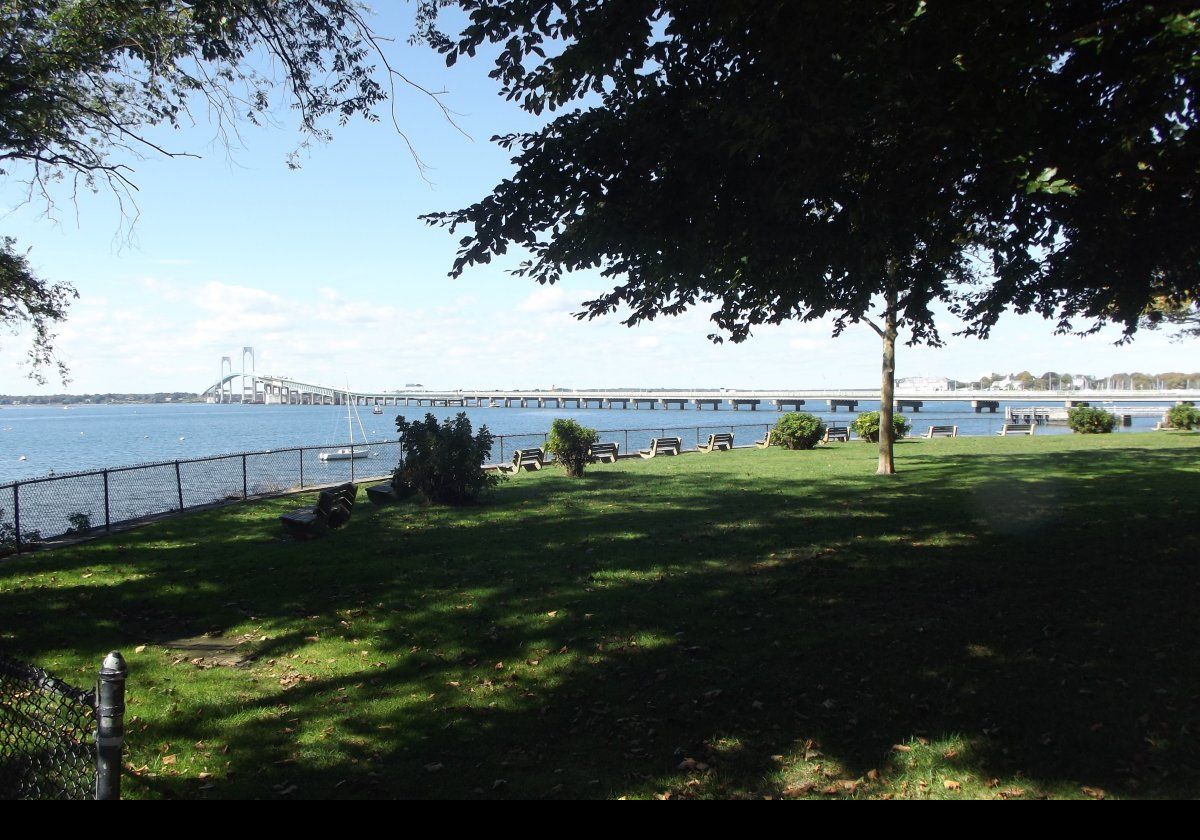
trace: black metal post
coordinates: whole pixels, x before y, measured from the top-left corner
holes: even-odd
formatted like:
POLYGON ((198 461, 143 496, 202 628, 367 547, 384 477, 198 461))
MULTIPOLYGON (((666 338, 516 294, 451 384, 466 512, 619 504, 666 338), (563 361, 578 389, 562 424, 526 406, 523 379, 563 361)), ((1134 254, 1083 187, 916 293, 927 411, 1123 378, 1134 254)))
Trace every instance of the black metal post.
POLYGON ((299 451, 299 485, 302 490, 304 486, 304 450, 302 447, 299 451))
POLYGON ((97 710, 97 725, 96 734, 97 754, 95 799, 100 800, 116 800, 120 798, 121 761, 124 731, 126 664, 120 652, 114 650, 104 660, 100 669, 96 694, 97 710))
POLYGON ((109 532, 111 529, 110 506, 109 479, 109 473, 106 468, 103 472, 104 504, 105 528, 109 532))
POLYGON ((179 460, 174 463, 177 481, 177 493, 179 510, 182 511, 184 507, 183 494, 180 465, 179 460))
POLYGON ((19 491, 19 483, 14 483, 13 488, 13 504, 15 547, 16 553, 20 554, 22 547, 22 534, 20 520, 19 491))
POLYGON ((247 462, 247 456, 243 453, 241 458, 242 462, 243 495, 243 499, 248 498, 247 462))

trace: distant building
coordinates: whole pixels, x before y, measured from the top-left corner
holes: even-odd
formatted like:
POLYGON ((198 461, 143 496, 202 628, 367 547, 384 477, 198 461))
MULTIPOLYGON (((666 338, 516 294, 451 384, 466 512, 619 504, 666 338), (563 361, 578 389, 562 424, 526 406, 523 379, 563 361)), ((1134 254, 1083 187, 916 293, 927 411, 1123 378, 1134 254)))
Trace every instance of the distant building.
POLYGON ((896 390, 923 392, 950 391, 950 379, 942 377, 906 377, 896 381, 896 390))
POLYGON ((1010 376, 1003 377, 1005 378, 994 380, 990 385, 989 390, 997 391, 998 390, 1025 390, 1024 384, 1019 380, 1010 376))

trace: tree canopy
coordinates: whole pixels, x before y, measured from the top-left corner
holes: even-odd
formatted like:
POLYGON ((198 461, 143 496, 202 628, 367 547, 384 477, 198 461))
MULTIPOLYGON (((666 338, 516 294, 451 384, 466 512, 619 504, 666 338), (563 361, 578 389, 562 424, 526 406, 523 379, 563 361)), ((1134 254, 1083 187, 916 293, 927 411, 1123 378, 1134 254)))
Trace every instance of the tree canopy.
MULTIPOLYGON (((614 4, 590 0, 464 1, 470 22, 456 38, 432 38, 451 63, 490 42, 501 45, 492 73, 508 98, 549 119, 541 130, 494 138, 514 153, 515 173, 470 207, 426 217, 431 223, 466 228, 452 274, 521 246, 531 255, 515 273, 549 284, 571 271, 598 268, 615 286, 582 306, 581 318, 622 311, 628 325, 700 305, 711 306, 716 339, 744 340, 758 324, 833 317, 836 331, 866 319, 884 339, 883 412, 890 413, 894 342, 901 327, 912 341, 939 342, 935 303, 949 304, 965 319, 968 331, 985 336, 1005 308, 1057 318, 1061 330, 1096 328, 1112 320, 1134 330, 1150 295, 1195 291, 1198 265, 1196 183, 1197 4, 1112 2, 882 3, 739 2, 707 4, 660 0, 614 4)), ((891 439, 881 434, 881 471, 891 471, 891 439)))
MULTIPOLYGON (((329 137, 329 123, 343 124, 356 116, 375 121, 396 80, 411 84, 388 64, 361 6, 353 0, 3 0, 0 4, 0 178, 27 184, 29 197, 55 204, 55 182, 65 182, 66 190, 111 188, 124 205, 135 189, 131 164, 143 156, 186 154, 163 147, 149 136, 148 128, 210 119, 226 143, 236 144, 240 125, 274 121, 282 103, 291 108, 302 143, 329 137)), ((63 318, 72 290, 65 285, 48 286, 33 274, 7 241, 0 297, 0 324, 33 327, 35 373, 52 358, 50 324, 63 318)))

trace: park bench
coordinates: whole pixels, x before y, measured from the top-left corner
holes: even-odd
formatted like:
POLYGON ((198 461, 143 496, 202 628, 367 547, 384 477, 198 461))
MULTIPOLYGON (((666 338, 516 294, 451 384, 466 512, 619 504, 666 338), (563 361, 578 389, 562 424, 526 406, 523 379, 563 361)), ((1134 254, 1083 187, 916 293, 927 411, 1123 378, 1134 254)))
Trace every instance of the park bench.
POLYGON ((773 430, 768 430, 764 439, 755 441, 755 446, 758 448, 768 448, 772 443, 772 439, 774 432, 773 430))
POLYGON ((848 442, 850 433, 849 427, 843 426, 828 426, 822 440, 826 443, 834 441, 848 442))
POLYGON ((285 530, 293 537, 305 539, 322 535, 332 528, 339 527, 350 521, 357 495, 357 485, 348 483, 321 491, 316 506, 297 510, 281 515, 280 519, 285 530))
POLYGON ((390 481, 370 486, 365 490, 369 501, 376 505, 386 505, 393 504, 399 501, 399 497, 392 482, 390 481))
POLYGON ((650 448, 639 450, 639 455, 643 458, 652 458, 658 455, 677 455, 680 453, 682 446, 681 438, 677 437, 652 438, 650 448))
POLYGON ((508 473, 516 473, 522 470, 531 471, 541 470, 546 460, 542 448, 532 448, 530 449, 521 449, 514 452, 511 463, 499 466, 500 471, 508 473))
POLYGON ((589 458, 593 461, 616 462, 619 454, 619 443, 611 442, 593 444, 589 449, 589 458))
POLYGON ((1004 423, 998 434, 999 436, 1016 435, 1035 435, 1036 424, 1030 423, 1004 423))
POLYGON ((703 445, 698 445, 697 449, 702 452, 709 453, 716 451, 731 450, 734 445, 734 435, 731 433, 717 433, 715 434, 710 434, 707 443, 703 445))
POLYGON ((928 429, 925 438, 930 439, 936 437, 957 437, 957 425, 931 425, 928 429))

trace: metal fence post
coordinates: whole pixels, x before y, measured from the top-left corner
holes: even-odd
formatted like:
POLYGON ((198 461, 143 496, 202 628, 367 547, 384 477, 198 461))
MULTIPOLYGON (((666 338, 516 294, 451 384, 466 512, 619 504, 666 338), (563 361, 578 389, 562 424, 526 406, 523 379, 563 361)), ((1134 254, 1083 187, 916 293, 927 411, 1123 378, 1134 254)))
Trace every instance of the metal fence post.
POLYGON ((499 438, 500 444, 500 453, 498 461, 500 463, 504 463, 504 442, 505 436, 500 434, 499 438))
POLYGON ((302 490, 304 486, 304 448, 299 448, 299 486, 302 490))
POLYGON ((244 452, 241 457, 242 463, 243 494, 243 499, 248 498, 247 462, 247 456, 244 452))
POLYGON ((110 504, 109 481, 109 472, 106 468, 103 472, 104 505, 105 527, 106 531, 111 530, 110 504))
POLYGON ((182 486, 180 464, 178 460, 174 463, 177 482, 177 493, 179 509, 182 511, 184 507, 183 492, 182 486))
POLYGON ((115 800, 120 798, 120 779, 124 728, 126 665, 121 653, 113 650, 104 660, 100 669, 97 687, 97 724, 96 735, 97 753, 95 798, 99 800, 115 800))
POLYGON ((22 536, 20 520, 19 491, 19 482, 13 484, 13 506, 14 524, 15 546, 16 553, 20 554, 22 547, 22 536))

